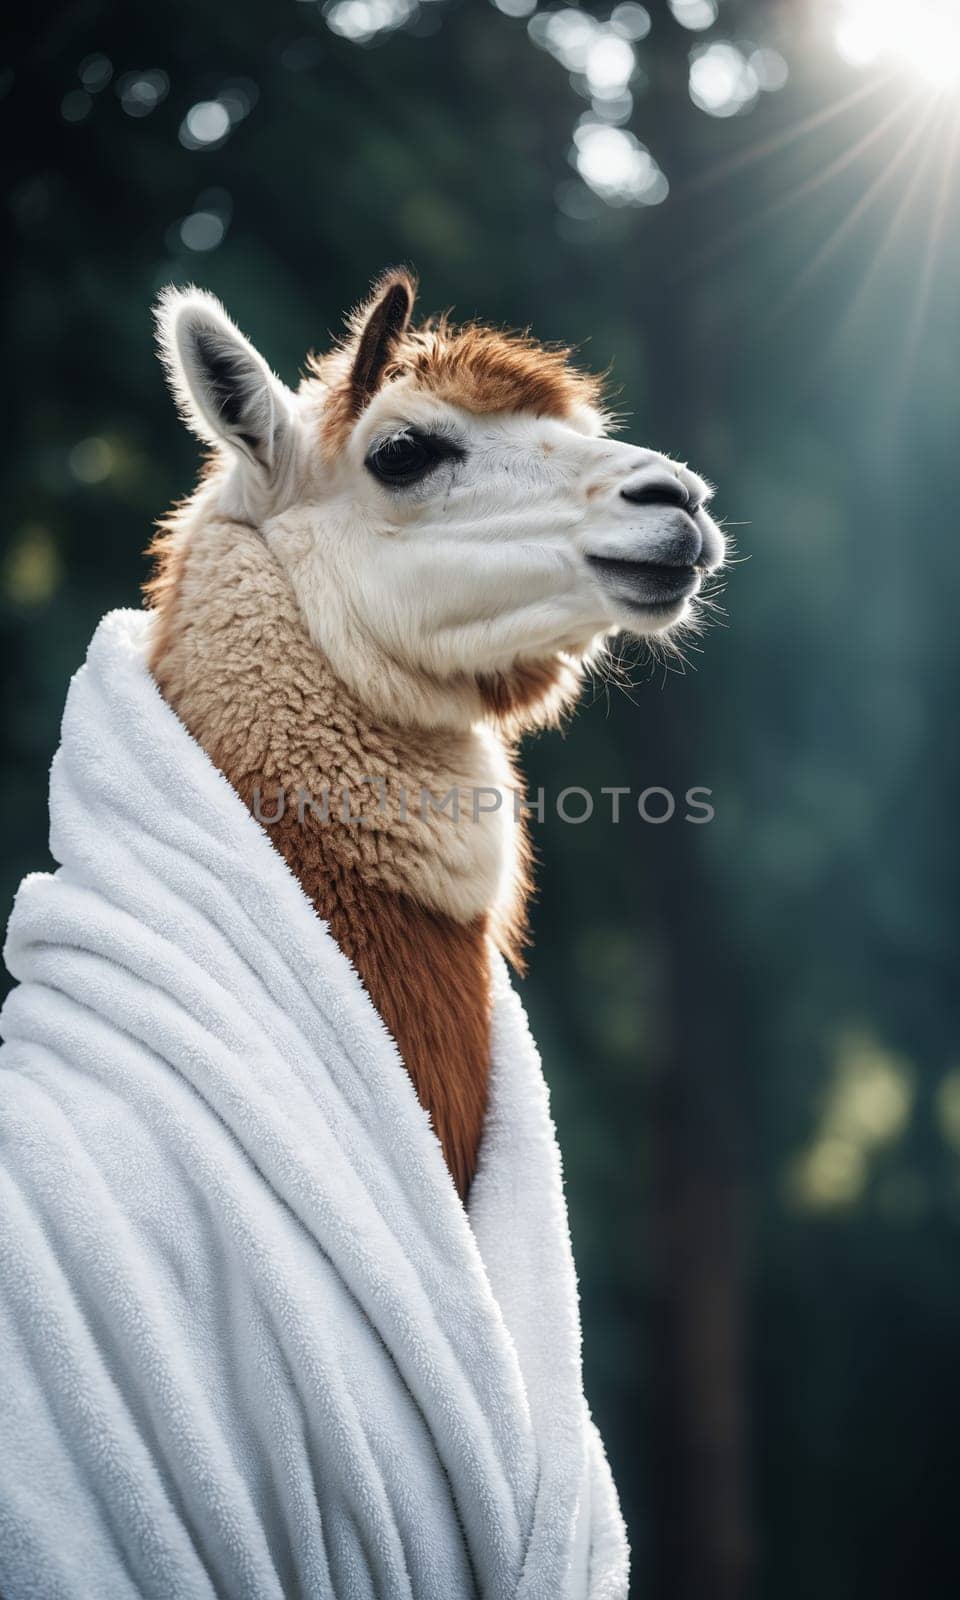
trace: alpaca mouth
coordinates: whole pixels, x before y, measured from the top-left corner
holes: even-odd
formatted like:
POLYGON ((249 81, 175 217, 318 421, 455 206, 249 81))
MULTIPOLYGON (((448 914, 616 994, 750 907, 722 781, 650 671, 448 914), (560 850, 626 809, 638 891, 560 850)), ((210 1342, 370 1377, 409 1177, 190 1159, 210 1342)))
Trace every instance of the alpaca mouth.
POLYGON ((675 609, 685 600, 698 591, 704 570, 701 566, 674 566, 589 555, 586 559, 609 597, 630 608, 651 613, 666 613, 675 609))

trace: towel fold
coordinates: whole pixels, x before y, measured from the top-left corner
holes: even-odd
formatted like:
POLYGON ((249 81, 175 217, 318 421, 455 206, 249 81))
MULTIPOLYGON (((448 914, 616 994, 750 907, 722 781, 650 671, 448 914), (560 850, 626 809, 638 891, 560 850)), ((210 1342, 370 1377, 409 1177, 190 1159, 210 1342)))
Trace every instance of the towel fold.
POLYGON ((161 697, 146 667, 150 617, 121 611, 104 618, 70 690, 51 780, 51 846, 60 869, 23 880, 10 923, 5 958, 18 983, 2 1011, 0 1106, 0 1592, 6 1600, 271 1600, 285 1598, 624 1600, 628 1549, 611 1476, 583 1395, 576 1286, 555 1136, 536 1049, 499 957, 495 957, 491 1098, 477 1175, 464 1210, 406 1070, 359 980, 264 832, 161 697))

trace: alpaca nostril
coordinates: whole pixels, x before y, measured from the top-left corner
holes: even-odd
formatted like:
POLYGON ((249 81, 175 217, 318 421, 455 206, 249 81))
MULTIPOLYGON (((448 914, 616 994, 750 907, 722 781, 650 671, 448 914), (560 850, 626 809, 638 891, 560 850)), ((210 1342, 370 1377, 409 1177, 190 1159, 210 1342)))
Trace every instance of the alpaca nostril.
POLYGON ((645 477, 623 487, 620 492, 622 498, 635 505, 667 505, 692 510, 690 493, 677 477, 664 475, 655 478, 645 477))

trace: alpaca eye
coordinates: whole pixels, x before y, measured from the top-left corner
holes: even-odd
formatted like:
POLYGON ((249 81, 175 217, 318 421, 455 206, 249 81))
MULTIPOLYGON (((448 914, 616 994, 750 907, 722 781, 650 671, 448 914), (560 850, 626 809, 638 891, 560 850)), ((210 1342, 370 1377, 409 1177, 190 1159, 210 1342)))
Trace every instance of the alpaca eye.
POLYGON ((451 453, 440 441, 412 433, 404 433, 396 436, 379 445, 366 459, 366 467, 383 483, 395 486, 407 485, 424 477, 442 457, 451 453))
POLYGON ((405 434, 391 439, 380 445, 367 459, 366 465, 381 481, 391 484, 406 483, 422 476, 433 463, 434 458, 424 441, 416 436, 405 434))

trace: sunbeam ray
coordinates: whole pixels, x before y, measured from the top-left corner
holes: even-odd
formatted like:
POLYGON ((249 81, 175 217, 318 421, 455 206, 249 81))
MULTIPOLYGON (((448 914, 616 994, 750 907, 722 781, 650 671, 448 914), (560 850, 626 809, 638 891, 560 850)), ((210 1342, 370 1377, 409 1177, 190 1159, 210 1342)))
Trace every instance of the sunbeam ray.
POLYGON ((791 209, 807 196, 816 192, 845 171, 889 132, 913 109, 917 99, 914 95, 893 108, 865 134, 822 169, 804 179, 796 186, 732 229, 690 259, 690 269, 700 269, 725 255, 728 251, 763 227, 767 222, 791 209))
POLYGON ((858 284, 844 318, 843 334, 848 337, 862 317, 869 302, 871 291, 901 234, 904 219, 921 191, 923 183, 938 154, 938 146, 931 142, 925 150, 888 221, 882 240, 875 249, 870 263, 858 284))
POLYGON ((748 168, 788 147, 799 139, 825 126, 889 85, 893 74, 887 74, 859 87, 839 101, 819 110, 778 134, 740 153, 681 186, 677 193, 682 196, 698 193, 748 168))
POLYGON ((954 116, 944 158, 937 195, 931 217, 923 263, 904 343, 904 358, 905 370, 911 370, 915 360, 938 263, 938 254, 948 211, 960 140, 960 116, 954 116))
MULTIPOLYGON (((841 223, 830 233, 785 294, 764 320, 764 329, 769 332, 797 302, 828 263, 851 235, 857 226, 876 205, 926 132, 935 113, 935 108, 931 106, 911 131, 887 167, 879 172, 841 223)), ((917 173, 908 188, 913 189, 917 173)))

